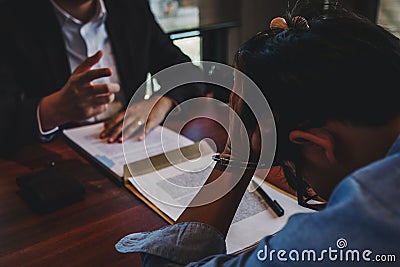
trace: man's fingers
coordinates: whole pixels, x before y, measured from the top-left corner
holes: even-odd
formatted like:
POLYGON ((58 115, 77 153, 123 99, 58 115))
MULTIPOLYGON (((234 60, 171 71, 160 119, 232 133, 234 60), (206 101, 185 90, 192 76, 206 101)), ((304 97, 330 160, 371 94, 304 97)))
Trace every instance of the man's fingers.
POLYGON ((95 90, 97 94, 106 93, 116 93, 120 91, 120 85, 117 83, 109 83, 105 84, 97 84, 93 85, 94 92, 95 90))
POLYGON ((113 143, 118 140, 122 133, 122 131, 123 123, 121 122, 113 128, 108 137, 107 142, 112 143, 113 143))
POLYGON ((89 83, 94 80, 97 79, 111 76, 112 73, 110 68, 99 68, 101 69, 96 69, 90 70, 81 74, 80 73, 75 82, 83 84, 85 83, 89 83))
POLYGON ((123 121, 125 113, 123 112, 121 112, 117 114, 112 118, 106 122, 105 123, 105 127, 111 129, 109 128, 113 128, 116 125, 123 121))
POLYGON ((112 118, 104 123, 104 130, 101 132, 100 137, 100 138, 104 138, 110 136, 114 127, 119 124, 123 122, 125 112, 121 112, 117 114, 112 118))
MULTIPOLYGON (((141 120, 137 119, 135 120, 124 128, 123 138, 124 140, 132 138, 135 133, 139 130, 144 130, 142 129, 144 125, 137 123, 141 120)), ((136 137, 134 140, 140 140, 139 137, 144 133, 140 132, 136 137)), ((119 140, 122 141, 122 139, 119 140)))
POLYGON ((107 109, 107 105, 105 104, 101 105, 99 105, 93 108, 92 107, 91 113, 89 117, 94 116, 95 116, 102 113, 107 109))
POLYGON ((75 74, 78 73, 84 72, 88 70, 97 63, 99 62, 103 54, 102 51, 98 51, 92 56, 85 59, 81 64, 77 66, 73 73, 75 74))
POLYGON ((107 94, 112 94, 116 93, 120 91, 120 85, 116 83, 108 83, 106 84, 96 84, 92 85, 82 88, 82 92, 89 96, 97 96, 107 94))
POLYGON ((139 140, 144 140, 145 136, 153 129, 160 124, 158 123, 160 122, 150 119, 149 119, 145 125, 145 126, 142 132, 138 137, 139 140))
POLYGON ((110 94, 108 95, 95 96, 90 98, 89 97, 90 104, 94 107, 101 105, 109 104, 110 103, 114 101, 115 97, 115 95, 114 94, 110 94))

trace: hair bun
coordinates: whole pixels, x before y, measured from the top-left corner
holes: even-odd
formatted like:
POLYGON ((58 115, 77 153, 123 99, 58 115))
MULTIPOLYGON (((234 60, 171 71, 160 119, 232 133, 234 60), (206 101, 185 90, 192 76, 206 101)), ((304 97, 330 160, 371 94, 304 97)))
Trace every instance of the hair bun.
POLYGON ((292 23, 294 28, 303 29, 309 29, 309 25, 307 20, 304 17, 300 16, 296 16, 292 18, 292 23))
POLYGON ((281 17, 277 17, 273 19, 272 19, 270 23, 270 29, 273 30, 283 30, 288 29, 288 25, 285 19, 281 17))
MULTIPOLYGON (((273 30, 285 30, 289 28, 288 24, 285 19, 286 18, 281 17, 277 17, 273 19, 272 19, 270 23, 270 29, 273 30)), ((290 26, 297 29, 309 29, 309 25, 307 20, 304 17, 300 16, 296 16, 291 19, 291 21, 290 26)))

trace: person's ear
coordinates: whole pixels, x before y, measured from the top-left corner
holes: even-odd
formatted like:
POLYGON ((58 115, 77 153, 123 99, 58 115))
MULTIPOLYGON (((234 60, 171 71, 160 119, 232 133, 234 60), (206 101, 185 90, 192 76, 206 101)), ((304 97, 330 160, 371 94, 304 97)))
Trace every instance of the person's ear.
POLYGON ((325 156, 329 163, 333 164, 337 163, 337 159, 335 155, 335 144, 334 139, 331 133, 324 129, 319 128, 315 128, 306 131, 298 130, 291 131, 289 135, 289 140, 293 143, 302 146, 315 146, 322 150, 325 156))

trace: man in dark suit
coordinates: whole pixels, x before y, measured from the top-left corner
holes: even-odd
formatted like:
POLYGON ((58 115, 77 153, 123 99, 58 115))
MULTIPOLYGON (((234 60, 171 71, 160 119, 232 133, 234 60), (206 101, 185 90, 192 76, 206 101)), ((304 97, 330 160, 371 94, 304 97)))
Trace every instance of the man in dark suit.
MULTIPOLYGON (((1 143, 9 147, 29 143, 38 140, 47 141, 51 140, 59 128, 71 123, 109 119, 105 124, 105 129, 101 136, 111 142, 121 141, 122 122, 125 108, 135 91, 146 79, 148 73, 155 73, 171 65, 191 61, 171 41, 155 21, 146 0, 40 0, 36 1, 24 0, 17 1, 9 0, 0 5, 0 30, 1 36, 0 51, 1 107, 0 114, 2 129, 0 136, 1 143)), ((174 105, 192 97, 203 95, 202 90, 197 87, 185 88, 174 90, 163 96, 154 96, 135 105, 135 115, 131 120, 134 130, 144 124, 152 106, 156 103, 150 114, 143 132, 140 136, 161 122, 174 105)))

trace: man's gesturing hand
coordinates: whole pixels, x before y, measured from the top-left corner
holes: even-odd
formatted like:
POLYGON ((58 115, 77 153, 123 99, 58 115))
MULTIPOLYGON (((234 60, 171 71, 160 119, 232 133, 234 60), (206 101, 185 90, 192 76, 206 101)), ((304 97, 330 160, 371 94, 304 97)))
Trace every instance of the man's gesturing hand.
POLYGON ((74 122, 84 120, 99 114, 106 110, 107 104, 112 102, 115 97, 114 93, 118 92, 120 89, 119 85, 110 83, 104 84, 93 84, 92 81, 103 77, 111 76, 111 69, 107 68, 91 69, 102 58, 102 52, 100 51, 85 60, 76 68, 63 88, 55 93, 42 99, 39 109, 40 113, 41 123, 43 130, 48 130, 68 122, 74 122))

